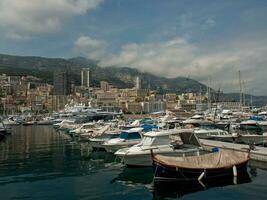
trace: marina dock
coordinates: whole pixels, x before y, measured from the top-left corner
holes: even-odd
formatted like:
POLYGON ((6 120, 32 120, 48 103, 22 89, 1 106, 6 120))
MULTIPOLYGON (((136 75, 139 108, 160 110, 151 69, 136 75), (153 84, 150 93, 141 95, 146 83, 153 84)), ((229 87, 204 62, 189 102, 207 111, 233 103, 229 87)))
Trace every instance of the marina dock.
MULTIPOLYGON (((206 148, 212 148, 216 147, 226 149, 232 149, 238 151, 245 151, 249 149, 249 145, 232 143, 217 141, 212 140, 200 139, 201 144, 206 148)), ((267 162, 267 148, 265 147, 255 146, 255 150, 251 150, 250 152, 250 156, 251 160, 263 162, 267 162)))

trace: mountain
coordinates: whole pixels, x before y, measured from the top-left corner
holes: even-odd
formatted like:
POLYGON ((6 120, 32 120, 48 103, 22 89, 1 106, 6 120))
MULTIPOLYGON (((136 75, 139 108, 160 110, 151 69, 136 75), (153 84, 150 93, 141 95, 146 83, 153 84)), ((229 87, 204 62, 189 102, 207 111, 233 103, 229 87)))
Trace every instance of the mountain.
MULTIPOLYGON (((51 58, 27 56, 19 56, 0 54, 0 73, 5 73, 9 75, 32 75, 42 79, 42 81, 52 84, 53 82, 53 73, 57 70, 66 70, 70 72, 72 82, 78 86, 80 83, 80 70, 83 68, 90 68, 91 78, 91 84, 94 86, 99 86, 101 80, 106 81, 119 88, 133 87, 135 83, 135 76, 140 76, 142 87, 156 90, 160 93, 169 92, 179 93, 188 92, 193 92, 206 91, 206 86, 199 82, 189 78, 184 77, 168 78, 158 76, 145 72, 141 72, 136 69, 125 67, 99 67, 97 61, 91 60, 83 57, 79 57, 67 59, 59 58, 51 58)), ((239 101, 239 94, 235 93, 229 94, 221 94, 219 100, 235 101, 239 101)), ((253 96, 253 105, 260 106, 266 105, 267 101, 267 96, 253 96)), ((246 95, 246 102, 250 101, 252 95, 246 95)))
POLYGON ((120 67, 105 67, 105 68, 97 66, 97 61, 90 60, 82 57, 73 58, 69 59, 55 58, 33 57, 29 56, 17 56, 0 54, 0 73, 6 73, 12 75, 22 75, 27 74, 35 76, 42 79, 46 82, 51 83, 53 82, 53 72, 57 70, 65 70, 70 71, 72 81, 76 84, 80 84, 80 70, 83 68, 90 68, 92 86, 93 85, 97 86, 101 80, 106 81, 117 87, 122 88, 133 87, 135 83, 135 77, 139 76, 141 80, 142 87, 146 88, 155 89, 161 92, 174 92, 178 93, 187 92, 198 92, 201 87, 203 91, 206 87, 206 86, 192 79, 187 78, 183 77, 172 78, 172 79, 141 72, 135 69, 126 67, 118 68, 120 67))

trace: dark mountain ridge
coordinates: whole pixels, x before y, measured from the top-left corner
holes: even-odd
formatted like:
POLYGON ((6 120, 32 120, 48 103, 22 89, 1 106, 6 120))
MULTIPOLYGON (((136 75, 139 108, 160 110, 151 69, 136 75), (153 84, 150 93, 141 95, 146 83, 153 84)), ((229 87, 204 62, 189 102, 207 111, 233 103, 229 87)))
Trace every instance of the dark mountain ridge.
POLYGON ((80 82, 80 70, 83 68, 90 68, 91 76, 91 81, 93 85, 98 85, 101 80, 107 81, 117 87, 121 88, 134 87, 135 76, 139 76, 142 81, 142 87, 147 88, 158 90, 164 92, 174 92, 178 93, 185 92, 196 92, 200 90, 200 88, 206 88, 206 86, 192 79, 187 78, 183 77, 171 78, 167 78, 154 75, 149 73, 141 72, 136 69, 131 68, 127 67, 99 67, 96 61, 91 60, 81 57, 72 58, 68 59, 58 58, 51 58, 27 56, 17 56, 0 54, 0 73, 5 73, 13 75, 30 74, 38 77, 49 83, 52 83, 53 77, 53 72, 57 70, 66 70, 70 72, 72 81, 78 85, 80 82))

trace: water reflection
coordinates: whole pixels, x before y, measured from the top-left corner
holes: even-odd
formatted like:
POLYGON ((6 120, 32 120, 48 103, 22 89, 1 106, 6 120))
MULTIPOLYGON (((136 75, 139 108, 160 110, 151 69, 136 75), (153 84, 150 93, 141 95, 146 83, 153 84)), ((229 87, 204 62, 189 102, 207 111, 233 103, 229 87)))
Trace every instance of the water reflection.
MULTIPOLYGON (((52 127, 44 126, 19 126, 14 128, 14 133, 4 141, 0 143, 0 192, 4 193, 8 197, 30 196, 33 199, 39 199, 48 193, 54 197, 61 197, 63 193, 66 198, 72 195, 73 199, 80 197, 86 198, 94 195, 99 198, 104 196, 109 200, 111 195, 116 199, 120 199, 120 197, 126 197, 123 199, 135 199, 145 197, 152 197, 155 199, 174 198, 183 196, 190 193, 201 191, 216 187, 223 187, 229 185, 233 185, 233 178, 220 180, 213 182, 206 182, 204 187, 199 184, 184 182, 176 182, 170 183, 154 182, 152 168, 130 168, 124 167, 114 155, 106 152, 91 152, 89 143, 80 143, 65 134, 61 132, 55 132, 52 127), (22 186, 28 190, 21 190, 20 195, 12 193, 19 190, 22 186), (46 184, 51 190, 43 192, 43 184, 46 184), (32 195, 32 188, 36 187, 39 193, 35 193, 37 196, 32 195), (57 189, 60 185, 61 190, 57 189)), ((266 188, 265 178, 267 173, 257 168, 264 169, 266 164, 257 163, 259 164, 252 163, 248 169, 249 177, 247 173, 243 176, 238 176, 237 183, 237 189, 240 184, 249 182, 253 179, 254 189, 266 188), (260 177, 261 183, 258 177, 260 177)), ((247 191, 246 187, 251 188, 252 186, 248 184, 243 191, 247 191)))
POLYGON ((238 175, 238 177, 231 177, 217 178, 206 180, 205 182, 191 181, 156 181, 155 179, 153 186, 153 199, 177 198, 183 197, 184 195, 201 191, 209 189, 216 187, 223 187, 231 185, 237 185, 251 182, 250 175, 246 172, 243 173, 238 175))
POLYGON ((233 177, 231 176, 218 179, 218 178, 214 179, 210 179, 204 182, 200 183, 197 181, 159 181, 153 180, 153 175, 152 168, 146 167, 148 168, 129 168, 125 167, 119 175, 111 181, 111 184, 117 183, 121 183, 122 185, 131 186, 129 187, 136 186, 143 186, 150 191, 153 195, 153 199, 178 198, 183 197, 184 195, 201 191, 210 189, 216 187, 223 187, 231 185, 239 185, 251 182, 253 180, 249 177, 254 177, 257 173, 256 168, 250 167, 248 169, 248 173, 246 170, 244 173, 238 174, 238 177, 233 177))
POLYGON ((13 134, 4 141, 0 143, 0 184, 7 184, 16 182, 33 181, 52 179, 64 176, 75 176, 80 174, 89 173, 88 169, 92 168, 90 163, 81 159, 80 146, 78 143, 73 143, 70 137, 65 134, 55 132, 51 126, 18 126, 14 128, 13 134))
POLYGON ((111 183, 120 182, 121 182, 127 185, 144 185, 151 184, 153 181, 153 172, 152 168, 148 167, 144 168, 129 168, 125 167, 122 171, 116 178, 111 181, 111 183))

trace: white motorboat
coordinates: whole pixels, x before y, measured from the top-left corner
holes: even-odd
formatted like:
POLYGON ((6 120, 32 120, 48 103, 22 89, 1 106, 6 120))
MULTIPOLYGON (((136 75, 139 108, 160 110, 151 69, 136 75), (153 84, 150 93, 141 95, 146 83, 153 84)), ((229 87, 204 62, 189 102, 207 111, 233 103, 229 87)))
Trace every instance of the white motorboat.
POLYGON ((259 120, 258 125, 263 131, 267 131, 267 121, 260 121, 259 120))
POLYGON ((113 129, 111 126, 111 124, 107 124, 103 125, 100 126, 100 125, 94 127, 90 130, 88 130, 84 133, 80 134, 81 138, 93 138, 101 136, 108 131, 112 131, 115 130, 119 131, 119 129, 113 129))
POLYGON ((2 123, 6 126, 13 126, 18 125, 20 124, 16 121, 17 120, 12 117, 8 117, 8 118, 2 120, 2 123))
POLYGON ((70 124, 74 123, 74 120, 69 120, 65 119, 67 120, 63 120, 57 123, 53 124, 53 127, 56 129, 61 129, 59 128, 63 129, 64 126, 70 123, 72 123, 70 124))
POLYGON ((97 137, 87 139, 89 140, 89 143, 93 151, 101 151, 101 150, 105 151, 105 149, 103 145, 105 142, 111 139, 119 138, 120 134, 120 131, 118 130, 116 131, 110 131, 106 132, 101 135, 97 137))
POLYGON ((260 128, 258 124, 258 121, 254 120, 244 120, 246 121, 242 121, 240 124, 240 129, 243 130, 259 130, 260 128))
POLYGON ((44 117, 44 118, 38 121, 37 120, 37 125, 52 125, 53 123, 53 118, 49 117, 44 117))
POLYGON ((113 153, 120 149, 132 146, 139 143, 141 141, 142 137, 142 132, 143 128, 131 128, 133 129, 125 130, 121 131, 119 138, 111 139, 103 143, 103 146, 107 152, 111 152, 113 153))
POLYGON ((203 139, 213 139, 215 135, 216 136, 229 135, 229 132, 219 129, 206 129, 200 128, 196 128, 195 127, 194 132, 197 136, 198 138, 203 139))
POLYGON ((205 129, 195 128, 194 131, 198 138, 203 139, 210 139, 228 142, 242 143, 247 144, 262 144, 265 142, 266 136, 264 135, 255 134, 251 133, 237 133, 236 130, 231 130, 233 128, 231 127, 228 129, 232 131, 230 131, 230 132, 219 129, 205 129), (231 132, 234 131, 236 132, 231 132))
POLYGON ((126 130, 134 128, 140 127, 140 120, 136 119, 138 120, 133 121, 132 123, 128 124, 124 125, 126 124, 119 125, 119 128, 122 130, 126 130))
POLYGON ((55 126, 53 127, 58 127, 57 129, 61 131, 67 131, 67 132, 71 130, 75 129, 79 126, 81 125, 77 124, 75 120, 65 120, 61 122, 61 123, 53 125, 55 126))
POLYGON ((144 134, 142 141, 138 144, 131 147, 118 150, 115 155, 121 158, 123 162, 128 166, 152 166, 151 151, 152 149, 155 154, 167 155, 169 156, 174 155, 178 156, 193 155, 199 154, 200 149, 201 146, 192 130, 184 129, 169 129, 171 130, 153 131, 144 134), (171 145, 171 136, 175 135, 180 136, 183 134, 180 138, 183 144, 176 147, 171 145), (191 140, 195 142, 194 143, 187 142, 191 140), (197 146, 195 143, 197 140, 197 146), (187 139, 184 138, 187 137, 187 139))
POLYGON ((96 127, 97 123, 93 122, 87 122, 89 123, 85 123, 81 125, 75 129, 71 130, 70 133, 74 135, 81 135, 87 133, 92 132, 95 127, 96 127))
POLYGON ((36 123, 36 121, 34 120, 28 120, 30 121, 25 121, 21 124, 24 126, 29 126, 37 124, 36 123))
POLYGON ((265 134, 261 135, 257 134, 245 133, 247 134, 231 133, 233 134, 219 135, 213 135, 212 138, 213 139, 228 142, 240 143, 245 144, 255 144, 257 145, 266 143, 267 135, 265 134))

